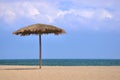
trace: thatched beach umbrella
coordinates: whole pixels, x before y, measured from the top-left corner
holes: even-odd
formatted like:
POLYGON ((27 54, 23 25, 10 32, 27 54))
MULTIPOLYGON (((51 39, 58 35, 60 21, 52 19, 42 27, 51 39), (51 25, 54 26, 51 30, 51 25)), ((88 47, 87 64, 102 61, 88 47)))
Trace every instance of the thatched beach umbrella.
POLYGON ((61 34, 66 32, 62 29, 56 27, 56 26, 44 24, 32 24, 34 25, 30 25, 26 27, 20 29, 14 32, 13 33, 13 34, 18 35, 24 36, 28 35, 33 34, 39 35, 39 43, 40 49, 39 53, 40 51, 39 59, 40 57, 39 62, 40 60, 39 64, 39 68, 41 68, 42 62, 42 49, 41 36, 43 34, 47 34, 52 33, 56 35, 61 34))

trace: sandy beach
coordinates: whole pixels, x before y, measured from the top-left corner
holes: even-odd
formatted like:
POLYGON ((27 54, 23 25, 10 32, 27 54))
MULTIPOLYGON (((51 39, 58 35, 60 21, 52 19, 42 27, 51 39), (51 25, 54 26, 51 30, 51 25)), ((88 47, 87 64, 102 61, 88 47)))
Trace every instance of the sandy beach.
POLYGON ((38 66, 0 66, 0 80, 120 80, 120 66, 43 66, 42 69, 38 69, 38 66))

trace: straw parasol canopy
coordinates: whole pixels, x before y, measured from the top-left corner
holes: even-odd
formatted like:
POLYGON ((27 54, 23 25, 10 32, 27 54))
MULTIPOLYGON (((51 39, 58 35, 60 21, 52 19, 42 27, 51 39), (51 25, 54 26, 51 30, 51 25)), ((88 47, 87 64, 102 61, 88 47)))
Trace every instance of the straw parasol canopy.
POLYGON ((39 36, 39 43, 40 49, 39 53, 40 51, 39 59, 40 57, 39 62, 39 68, 41 68, 42 62, 42 48, 41 35, 44 34, 51 34, 49 33, 53 34, 52 33, 56 35, 62 34, 66 32, 62 29, 52 25, 44 24, 32 24, 34 25, 30 25, 20 29, 12 33, 16 35, 26 36, 32 34, 40 35, 39 36))

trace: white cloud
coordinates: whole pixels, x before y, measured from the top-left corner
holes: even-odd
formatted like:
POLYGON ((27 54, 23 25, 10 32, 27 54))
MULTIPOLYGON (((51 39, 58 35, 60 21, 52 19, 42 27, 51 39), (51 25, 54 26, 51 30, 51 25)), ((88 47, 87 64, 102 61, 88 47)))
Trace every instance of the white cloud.
POLYGON ((54 7, 49 7, 52 5, 47 5, 49 4, 42 2, 44 3, 32 2, 14 2, 12 3, 0 3, 0 13, 1 11, 0 16, 0 18, 3 18, 3 20, 6 20, 6 17, 9 21, 10 19, 10 22, 13 22, 17 19, 24 18, 28 19, 27 18, 32 20, 32 19, 36 20, 40 20, 41 21, 45 19, 47 19, 44 21, 49 20, 46 22, 53 22, 54 18, 54 15, 58 14, 57 13, 56 9, 52 8, 54 7))
POLYGON ((70 14, 71 15, 75 15, 76 13, 74 9, 69 9, 71 10, 67 10, 65 11, 59 10, 56 17, 58 18, 62 17, 63 19, 66 15, 70 14))
MULTIPOLYGON (((27 17, 33 19, 31 18, 38 20, 40 19, 37 19, 42 17, 40 16, 42 16, 48 20, 48 22, 54 22, 54 20, 60 17, 64 17, 69 14, 72 15, 76 16, 90 19, 91 18, 95 17, 94 15, 98 14, 98 16, 100 16, 103 18, 107 18, 111 19, 112 18, 112 14, 111 14, 106 10, 105 10, 101 12, 98 9, 97 12, 95 8, 95 10, 89 10, 84 8, 80 9, 74 9, 70 8, 69 10, 64 10, 64 11, 58 8, 56 8, 56 7, 44 2, 43 3, 41 2, 42 3, 34 2, 17 2, 13 3, 1 3, 1 6, 0 7, 3 7, 2 12, 1 10, 2 14, 7 14, 5 15, 1 15, 5 17, 4 18, 11 18, 12 22, 13 21, 17 18, 22 17, 27 17), (10 10, 13 9, 15 10, 10 10), (16 17, 14 16, 17 15, 16 17), (9 9, 10 8, 12 9, 9 9), (101 13, 98 13, 99 12, 101 13), (8 17, 7 16, 8 16, 10 17, 8 17)), ((96 17, 98 18, 100 17, 96 17)))
POLYGON ((82 11, 79 15, 86 18, 92 18, 94 15, 94 11, 90 11, 84 10, 86 11, 82 11))
POLYGON ((31 8, 28 8, 28 12, 30 16, 40 15, 38 14, 40 14, 39 10, 32 6, 31 8))
MULTIPOLYGON (((87 23, 96 24, 93 22, 97 22, 104 23, 104 20, 114 20, 116 16, 115 15, 111 9, 115 7, 111 6, 114 4, 110 1, 102 1, 90 0, 92 1, 86 0, 81 0, 83 1, 75 0, 69 0, 69 5, 70 3, 74 4, 70 6, 66 6, 68 8, 66 9, 61 9, 60 5, 61 7, 64 1, 65 2, 64 5, 68 5, 66 0, 55 0, 54 3, 49 0, 41 1, 43 0, 38 1, 36 0, 34 1, 16 1, 11 3, 9 2, 1 2, 0 5, 0 19, 5 21, 7 23, 13 23, 17 20, 21 19, 25 19, 32 20, 36 22, 47 23, 57 23, 57 21, 61 21, 61 25, 62 24, 64 23, 64 20, 66 20, 65 22, 67 23, 71 23, 74 28, 74 23, 81 25, 79 24, 86 25, 87 23)), ((89 26, 88 24, 87 26, 89 26)))
POLYGON ((101 18, 102 18, 105 19, 103 18, 112 19, 113 17, 113 15, 109 12, 106 10, 102 10, 101 13, 101 18))
POLYGON ((7 23, 11 23, 16 17, 16 13, 15 15, 14 11, 10 10, 6 10, 4 14, 4 19, 7 23))
POLYGON ((107 19, 105 18, 110 19, 114 18, 113 17, 113 13, 112 15, 109 11, 105 10, 97 9, 92 10, 82 9, 77 10, 79 9, 69 9, 71 10, 63 11, 59 11, 57 15, 58 19, 59 17, 63 17, 63 18, 67 15, 69 14, 72 15, 79 17, 77 18, 81 18, 88 19, 89 20, 94 18, 96 20, 103 19, 107 19))

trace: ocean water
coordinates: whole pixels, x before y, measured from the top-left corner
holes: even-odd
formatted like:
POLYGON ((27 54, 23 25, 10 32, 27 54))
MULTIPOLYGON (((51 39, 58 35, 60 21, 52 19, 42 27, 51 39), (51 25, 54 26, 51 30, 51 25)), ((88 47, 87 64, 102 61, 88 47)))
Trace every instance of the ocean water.
MULTIPOLYGON (((42 65, 45 66, 120 66, 120 59, 43 59, 42 61, 42 65)), ((4 60, 0 60, 0 65, 26 65, 27 66, 28 65, 35 66, 39 64, 39 60, 37 59, 8 59, 4 60)))

